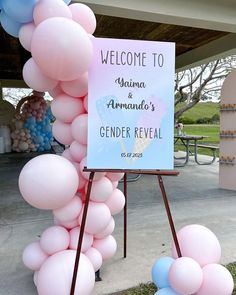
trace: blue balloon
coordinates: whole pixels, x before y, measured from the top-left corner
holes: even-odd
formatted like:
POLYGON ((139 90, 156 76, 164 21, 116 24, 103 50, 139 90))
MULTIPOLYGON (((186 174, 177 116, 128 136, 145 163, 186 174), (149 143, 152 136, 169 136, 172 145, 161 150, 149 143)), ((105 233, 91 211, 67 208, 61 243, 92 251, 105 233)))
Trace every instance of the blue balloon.
POLYGON ((152 268, 152 280, 154 283, 158 288, 162 288, 169 287, 170 285, 168 277, 169 270, 172 264, 175 260, 171 257, 162 257, 155 262, 152 268))
POLYGON ((154 294, 156 295, 182 295, 178 293, 177 293, 172 289, 168 287, 166 288, 161 289, 154 294))
POLYGON ((71 0, 64 0, 64 1, 68 6, 70 4, 71 0))
POLYGON ((2 4, 5 11, 12 19, 18 22, 23 23, 27 23, 33 21, 33 12, 35 5, 37 2, 37 0, 2 0, 2 4))
POLYGON ((18 37, 20 28, 22 24, 16 21, 7 15, 4 11, 5 10, 1 10, 0 15, 0 22, 4 30, 10 35, 14 37, 18 37))

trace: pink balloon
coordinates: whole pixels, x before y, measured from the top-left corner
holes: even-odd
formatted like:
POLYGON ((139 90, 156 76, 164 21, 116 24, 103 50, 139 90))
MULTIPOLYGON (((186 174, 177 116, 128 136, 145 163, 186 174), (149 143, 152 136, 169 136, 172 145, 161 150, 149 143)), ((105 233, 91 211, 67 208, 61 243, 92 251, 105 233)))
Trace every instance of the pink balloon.
POLYGON ((80 171, 78 171, 79 178, 80 180, 78 188, 79 192, 80 191, 84 189, 88 181, 83 177, 80 171))
MULTIPOLYGON (((76 252, 75 250, 66 250, 55 254, 48 258, 41 268, 38 274, 37 285, 37 290, 39 295, 53 295, 51 294, 61 295, 70 294, 70 291, 75 260, 76 252)), ((77 283, 76 282, 75 294, 90 295, 94 287, 95 280, 95 276, 94 269, 89 259, 85 255, 81 253, 80 258, 78 271, 76 279, 77 283)))
POLYGON ((226 268, 219 264, 209 264, 203 267, 203 282, 201 286, 201 287, 196 294, 197 295, 231 295, 233 291, 234 286, 234 282, 232 276, 228 270, 226 268))
POLYGON ((102 262, 102 256, 100 252, 96 249, 93 247, 92 247, 90 248, 84 253, 88 258, 92 264, 94 268, 94 270, 95 272, 99 270, 101 268, 103 260, 102 262))
POLYGON ((38 91, 47 91, 51 89, 55 88, 58 82, 55 80, 45 76, 41 71, 33 59, 34 58, 30 58, 25 64, 23 68, 23 77, 25 82, 29 87, 38 91))
POLYGON ((36 26, 40 24, 43 21, 49 18, 56 17, 62 17, 70 19, 72 19, 72 14, 70 10, 64 1, 58 0, 49 0, 51 1, 45 0, 41 0, 35 5, 33 13, 33 18, 36 25, 36 26))
POLYGON ((44 21, 37 26, 33 35, 31 45, 31 52, 34 59, 44 73, 48 76, 56 80, 66 81, 75 80, 82 74, 88 70, 92 55, 92 44, 87 34, 81 26, 74 21, 61 17, 54 17, 44 21))
POLYGON ((73 138, 71 132, 71 124, 67 123, 65 123, 59 120, 55 120, 52 126, 52 131, 53 135, 56 139, 56 140, 65 145, 69 145, 73 142, 73 138))
POLYGON ((78 77, 77 79, 70 81, 62 81, 60 84, 61 87, 64 92, 71 96, 78 97, 82 97, 86 95, 88 91, 88 73, 86 72, 78 77))
POLYGON ((61 94, 52 101, 51 106, 52 113, 56 118, 65 123, 71 123, 78 115, 82 114, 83 110, 84 110, 83 105, 83 103, 81 99, 77 99, 72 97, 65 94, 61 94))
POLYGON ((115 222, 113 217, 111 217, 111 219, 107 227, 102 231, 94 236, 94 238, 98 239, 102 239, 112 234, 115 228, 115 222))
POLYGON ((70 239, 69 233, 68 232, 64 227, 58 226, 51 226, 44 231, 41 236, 40 243, 41 248, 49 255, 55 254, 56 253, 67 249, 69 245, 70 239))
POLYGON ((99 251, 101 253, 103 260, 106 260, 110 258, 115 255, 117 249, 117 245, 116 241, 112 235, 110 235, 103 239, 100 239, 94 240, 93 245, 93 247, 99 251))
MULTIPOLYGON (((93 181, 92 187, 91 190, 90 199, 95 202, 105 202, 112 193, 113 191, 113 187, 111 181, 106 177, 102 177, 102 178, 96 181, 93 181)), ((86 191, 87 193, 87 188, 86 191)))
POLYGON ((69 5, 69 7, 72 13, 72 17, 74 21, 78 22, 89 34, 93 34, 96 28, 96 18, 94 13, 93 12, 87 5, 79 3, 77 3, 69 5))
POLYGON ((112 181, 119 181, 123 178, 124 174, 125 173, 117 173, 109 172, 105 175, 112 181))
POLYGON ((59 208, 67 204, 74 196, 77 190, 79 183, 78 175, 76 170, 70 162, 61 156, 50 154, 45 154, 36 157, 29 161, 22 169, 19 178, 19 189, 24 199, 33 206, 40 209, 54 209, 59 208))
POLYGON ((202 270, 200 266, 196 261, 191 258, 187 257, 182 257, 177 259, 172 263, 168 275, 170 284, 173 289, 178 293, 186 295, 192 294, 196 292, 200 287, 203 281, 203 274, 202 270))
POLYGON ((60 221, 56 219, 56 216, 54 219, 54 224, 57 225, 63 226, 65 228, 69 230, 73 228, 78 226, 79 224, 78 219, 71 220, 65 221, 60 221))
POLYGON ((75 140, 81 144, 82 144, 86 145, 87 143, 88 122, 88 116, 87 114, 83 114, 78 116, 72 121, 71 128, 72 135, 75 140))
POLYGON ((123 193, 119 189, 115 189, 111 195, 110 196, 105 203, 108 207, 109 208, 112 215, 114 215, 120 213, 124 207, 125 203, 125 197, 123 193))
POLYGON ((117 188, 119 183, 118 181, 114 181, 112 182, 113 188, 113 190, 117 188))
MULTIPOLYGON (((80 227, 74 227, 70 232, 70 241, 69 248, 73 250, 76 250, 78 245, 79 238, 80 232, 80 227)), ((91 246, 93 242, 93 235, 89 234, 85 232, 84 233, 82 243, 81 253, 82 252, 86 252, 91 246)))
POLYGON ((87 113, 88 111, 88 95, 87 95, 84 97, 83 104, 86 111, 87 113))
POLYGON ((54 98, 62 94, 63 94, 63 92, 60 86, 60 84, 57 84, 57 86, 51 90, 49 91, 48 91, 50 96, 54 98))
POLYGON ((19 31, 19 40, 21 44, 26 50, 30 52, 31 50, 31 43, 33 32, 34 34, 35 27, 34 23, 28 23, 23 25, 22 25, 19 31))
MULTIPOLYGON (((89 202, 89 204, 86 221, 85 227, 85 231, 88 233, 93 234, 97 234, 106 228, 110 222, 111 216, 109 209, 105 204, 101 203, 89 202)), ((82 211, 79 217, 79 224, 81 225, 83 213, 83 208, 82 211)))
MULTIPOLYGON (((180 246, 181 252, 183 256, 190 257, 197 261, 201 266, 211 263, 219 263, 221 256, 221 249, 220 244, 217 238, 214 233, 207 228, 201 225, 195 224, 191 224, 193 225, 188 225, 184 227, 177 233, 178 239, 180 246)), ((172 243, 172 255, 174 258, 178 258, 176 251, 174 243, 172 243)))
POLYGON ((63 222, 70 221, 75 219, 78 218, 82 208, 82 202, 79 196, 75 195, 75 197, 68 202, 65 206, 54 210, 53 211, 54 216, 60 221, 63 222))
POLYGON ((42 265, 46 260, 48 257, 48 255, 44 252, 40 246, 40 244, 38 240, 37 242, 29 243, 31 244, 27 245, 23 252, 22 257, 23 262, 26 267, 32 270, 39 270, 42 265))
POLYGON ((75 161, 74 160, 71 155, 70 153, 70 149, 68 148, 64 150, 61 156, 65 158, 71 162, 75 161))
POLYGON ((86 156, 87 152, 87 146, 79 143, 77 141, 73 141, 70 146, 69 150, 71 155, 74 160, 74 161, 79 162, 86 156))
MULTIPOLYGON (((87 166, 87 157, 85 157, 81 160, 80 165, 80 171, 83 177, 87 180, 89 180, 89 178, 90 172, 85 172, 83 171, 85 166, 87 166)), ((106 173, 104 172, 96 172, 94 175, 93 181, 94 180, 98 180, 102 178, 104 176, 105 176, 106 173)))

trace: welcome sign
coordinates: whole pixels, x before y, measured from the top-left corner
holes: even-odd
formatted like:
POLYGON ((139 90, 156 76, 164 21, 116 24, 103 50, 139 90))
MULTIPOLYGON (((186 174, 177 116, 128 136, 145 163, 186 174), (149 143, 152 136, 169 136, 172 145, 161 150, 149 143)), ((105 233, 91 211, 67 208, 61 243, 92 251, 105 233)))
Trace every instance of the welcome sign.
POLYGON ((173 141, 174 87, 175 43, 141 41, 99 38, 93 38, 93 58, 89 72, 88 109, 88 147, 87 168, 116 169, 173 169, 173 141))

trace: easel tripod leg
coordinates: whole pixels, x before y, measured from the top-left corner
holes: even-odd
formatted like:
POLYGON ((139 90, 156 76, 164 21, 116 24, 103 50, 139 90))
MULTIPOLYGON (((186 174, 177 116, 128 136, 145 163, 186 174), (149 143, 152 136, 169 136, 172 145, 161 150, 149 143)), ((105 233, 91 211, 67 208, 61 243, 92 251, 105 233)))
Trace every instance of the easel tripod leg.
POLYGON ((78 244, 77 248, 75 261, 73 274, 71 287, 70 294, 70 295, 74 295, 75 293, 75 289, 77 276, 79 264, 81 250, 83 237, 87 214, 89 203, 90 196, 91 192, 92 184, 95 172, 91 172, 90 174, 88 186, 87 190, 85 203, 84 208, 81 225, 80 229, 80 233, 79 237, 78 244))
POLYGON ((124 215, 124 252, 123 257, 126 258, 127 254, 127 173, 125 173, 124 176, 124 194, 125 198, 124 215))

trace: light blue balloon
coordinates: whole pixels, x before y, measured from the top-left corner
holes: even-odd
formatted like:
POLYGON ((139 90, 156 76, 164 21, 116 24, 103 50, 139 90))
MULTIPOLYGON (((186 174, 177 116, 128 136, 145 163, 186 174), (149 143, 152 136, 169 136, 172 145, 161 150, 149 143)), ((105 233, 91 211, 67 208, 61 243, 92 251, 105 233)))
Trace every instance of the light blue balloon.
POLYGON ((37 2, 37 0, 2 0, 2 4, 5 11, 12 19, 18 22, 23 23, 27 23, 32 21, 33 19, 33 12, 35 5, 37 2))
POLYGON ((154 294, 156 295, 180 295, 182 294, 177 293, 171 288, 168 287, 166 288, 161 289, 154 294))
POLYGON ((1 10, 0 15, 0 22, 4 30, 10 35, 14 37, 18 37, 20 28, 22 24, 18 22, 13 19, 8 15, 6 14, 4 10, 1 10))
POLYGON ((70 4, 71 0, 64 0, 64 1, 68 6, 70 4))
POLYGON ((172 257, 161 257, 161 258, 157 260, 154 264, 152 268, 152 280, 154 283, 158 288, 162 288, 169 287, 170 285, 168 277, 169 270, 174 260, 172 257))

